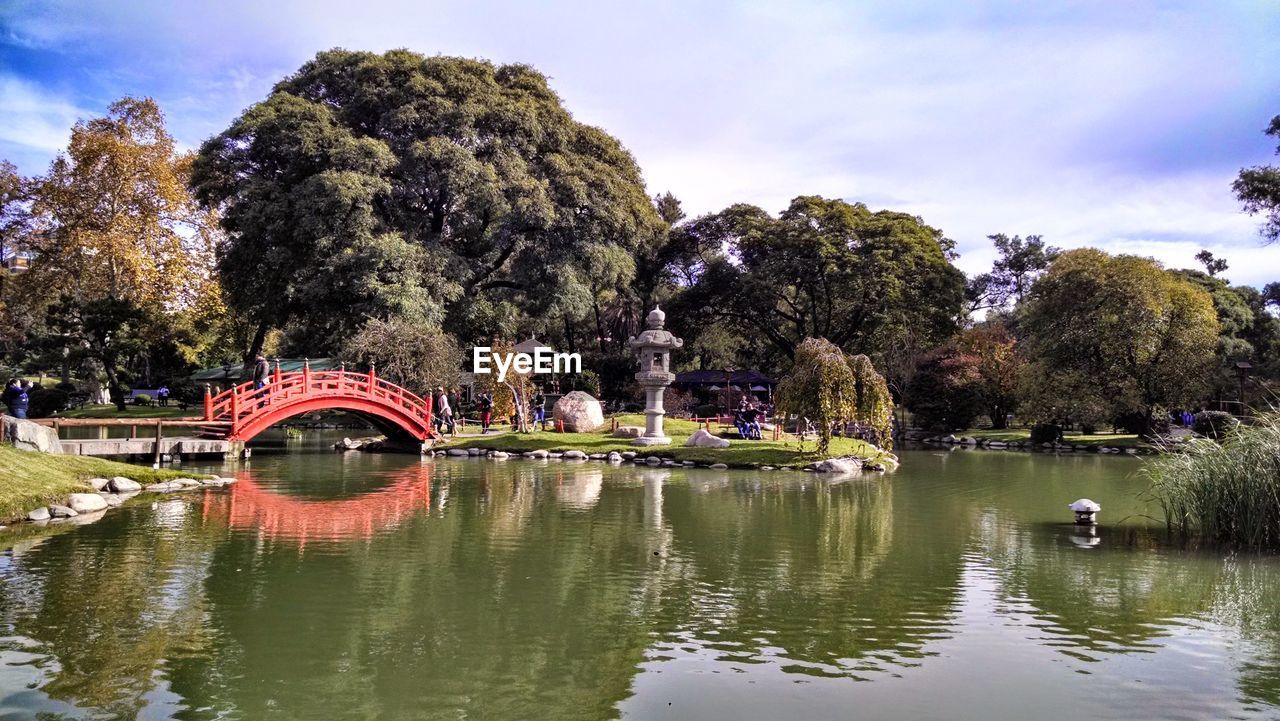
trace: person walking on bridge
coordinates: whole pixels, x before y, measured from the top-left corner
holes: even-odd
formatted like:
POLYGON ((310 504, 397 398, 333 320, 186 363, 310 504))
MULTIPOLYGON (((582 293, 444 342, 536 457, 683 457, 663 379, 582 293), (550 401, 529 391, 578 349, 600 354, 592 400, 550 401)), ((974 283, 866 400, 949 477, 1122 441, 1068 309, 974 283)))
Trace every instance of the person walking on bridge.
MULTIPOLYGON (((253 388, 259 398, 265 397, 265 391, 263 390, 269 381, 270 371, 269 365, 266 359, 262 354, 258 354, 255 358, 255 362, 252 376, 253 388)), ((266 404, 260 402, 259 407, 266 404)))

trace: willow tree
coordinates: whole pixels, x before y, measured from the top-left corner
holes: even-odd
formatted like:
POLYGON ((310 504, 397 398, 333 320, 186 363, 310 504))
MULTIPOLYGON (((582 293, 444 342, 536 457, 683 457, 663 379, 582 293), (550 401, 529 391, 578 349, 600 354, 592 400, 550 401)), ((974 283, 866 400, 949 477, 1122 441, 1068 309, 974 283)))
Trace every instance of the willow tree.
POLYGON ((876 371, 865 355, 847 357, 839 347, 824 338, 807 338, 797 347, 793 367, 779 384, 775 394, 778 412, 784 415, 795 415, 816 424, 818 439, 818 452, 827 453, 834 425, 852 420, 875 428, 881 442, 890 445, 891 417, 893 407, 884 378, 876 371))
POLYGON ((866 355, 859 354, 848 357, 848 364, 854 377, 855 405, 854 419, 860 424, 869 426, 875 433, 875 444, 886 450, 892 450, 892 422, 894 405, 885 378, 874 367, 871 361, 866 355))
POLYGON ((269 329, 299 325, 318 351, 341 344, 370 317, 399 317, 448 327, 464 345, 502 334, 514 315, 580 317, 591 311, 591 301, 606 285, 631 277, 631 252, 660 225, 633 156, 611 135, 575 120, 540 72, 526 65, 497 65, 481 60, 422 55, 401 49, 380 54, 332 49, 317 55, 200 149, 193 180, 199 199, 220 212, 228 238, 218 261, 229 305, 255 319, 259 345, 269 329))

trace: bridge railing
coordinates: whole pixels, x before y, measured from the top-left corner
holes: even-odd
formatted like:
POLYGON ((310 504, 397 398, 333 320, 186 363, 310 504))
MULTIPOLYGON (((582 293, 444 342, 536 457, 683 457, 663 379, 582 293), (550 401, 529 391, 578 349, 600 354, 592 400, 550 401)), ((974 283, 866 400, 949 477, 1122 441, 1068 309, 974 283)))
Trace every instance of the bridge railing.
POLYGON ((325 398, 355 398, 374 401, 394 407, 413 418, 429 429, 432 423, 432 404, 430 399, 425 399, 398 385, 378 377, 374 368, 365 373, 344 370, 312 371, 307 364, 301 371, 281 372, 277 364, 270 381, 262 389, 255 389, 253 382, 243 382, 212 396, 207 388, 204 403, 204 421, 229 423, 231 433, 235 433, 243 421, 271 407, 304 399, 325 398))

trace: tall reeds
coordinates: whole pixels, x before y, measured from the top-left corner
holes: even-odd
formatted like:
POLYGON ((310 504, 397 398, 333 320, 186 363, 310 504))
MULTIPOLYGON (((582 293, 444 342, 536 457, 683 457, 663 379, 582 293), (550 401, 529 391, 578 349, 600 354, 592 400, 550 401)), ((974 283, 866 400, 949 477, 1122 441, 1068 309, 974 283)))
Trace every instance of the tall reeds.
POLYGON ((1250 549, 1280 549, 1280 412, 1263 416, 1257 423, 1235 427, 1219 441, 1198 437, 1150 463, 1144 469, 1152 483, 1151 493, 1161 505, 1171 532, 1250 549))

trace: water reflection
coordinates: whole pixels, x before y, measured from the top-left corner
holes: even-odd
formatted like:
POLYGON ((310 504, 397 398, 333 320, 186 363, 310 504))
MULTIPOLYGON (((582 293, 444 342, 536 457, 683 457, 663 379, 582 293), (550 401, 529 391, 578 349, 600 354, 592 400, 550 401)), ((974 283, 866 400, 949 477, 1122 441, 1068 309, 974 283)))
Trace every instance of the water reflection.
POLYGON ((810 475, 566 464, 299 454, 257 459, 234 487, 132 505, 93 524, 10 549, 1 563, 0 717, 46 714, 203 718, 375 718, 844 717, 852 707, 874 718, 937 716, 988 718, 1137 716, 1203 718, 1277 713, 1280 569, 1272 558, 1187 552, 1152 544, 1144 527, 1104 525, 1095 532, 1064 523, 1061 499, 1089 495, 1120 517, 1141 512, 1127 465, 992 454, 910 455, 897 475, 830 481, 810 475))

